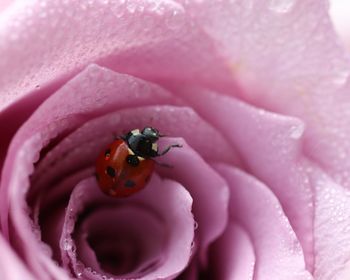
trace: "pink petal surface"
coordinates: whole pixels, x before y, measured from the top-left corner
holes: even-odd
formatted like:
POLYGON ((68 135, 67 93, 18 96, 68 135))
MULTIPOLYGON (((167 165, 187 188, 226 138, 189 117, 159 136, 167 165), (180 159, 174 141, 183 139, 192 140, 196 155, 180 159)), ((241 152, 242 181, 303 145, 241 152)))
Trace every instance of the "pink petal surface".
POLYGON ((349 237, 350 231, 350 191, 332 180, 327 174, 315 168, 310 174, 310 178, 316 190, 315 201, 315 228, 314 232, 315 238, 315 272, 314 270, 315 279, 323 280, 334 279, 339 280, 350 278, 350 241, 349 237))
POLYGON ((193 210, 198 227, 199 245, 198 245, 201 263, 205 267, 207 263, 208 246, 223 233, 228 221, 228 213, 227 213, 229 198, 229 191, 226 182, 205 161, 180 138, 169 138, 161 141, 161 147, 165 147, 173 143, 180 143, 183 147, 163 156, 162 161, 175 167, 170 169, 159 169, 159 173, 164 176, 180 182, 191 194, 194 200, 193 210))
POLYGON ((60 1, 17 1, 22 5, 15 5, 3 15, 4 19, 0 29, 0 52, 3 56, 0 65, 0 72, 5 74, 0 77, 1 91, 0 103, 2 109, 24 94, 33 91, 38 92, 37 85, 46 85, 49 81, 66 79, 70 75, 90 63, 98 61, 112 69, 154 79, 166 79, 188 81, 204 81, 208 82, 228 80, 229 76, 222 59, 217 53, 209 37, 188 19, 182 5, 170 0, 156 1, 110 1, 106 3, 102 1, 90 1, 86 3, 60 1))
POLYGON ((13 250, 7 242, 3 237, 4 236, 0 235, 0 250, 1 254, 0 263, 0 274, 3 280, 4 279, 22 280, 25 279, 31 280, 35 279, 33 275, 29 272, 20 259, 14 252, 13 250))
POLYGON ((350 3, 346 1, 338 0, 330 0, 330 14, 334 27, 342 41, 347 50, 350 51, 350 29, 349 31, 350 21, 348 15, 350 11, 350 3))
POLYGON ((13 2, 13 0, 2 0, 0 3, 0 13, 4 12, 4 10, 10 6, 13 2))
POLYGON ((197 280, 198 278, 200 267, 198 264, 198 261, 196 257, 194 257, 191 262, 187 267, 185 271, 181 273, 177 280, 197 280))
POLYGON ((213 245, 210 255, 211 266, 213 270, 213 276, 215 279, 226 280, 250 280, 254 279, 255 254, 253 245, 249 235, 245 229, 234 221, 230 220, 223 234, 213 245))
POLYGON ((308 179, 308 175, 306 171, 309 166, 302 154, 301 139, 304 128, 303 124, 300 120, 271 113, 245 104, 233 98, 195 89, 187 89, 181 93, 199 113, 225 134, 227 139, 235 146, 247 167, 248 171, 256 176, 268 185, 280 201, 303 247, 308 267, 311 271, 313 267, 313 208, 312 187, 308 179))
MULTIPOLYGON (((138 276, 137 279, 168 279, 179 273, 184 269, 188 262, 190 257, 192 248, 191 244, 194 237, 194 222, 191 210, 192 200, 188 192, 180 185, 174 182, 161 180, 155 176, 153 176, 148 188, 132 197, 116 202, 115 199, 106 196, 99 190, 94 178, 85 180, 78 184, 72 194, 65 220, 65 224, 63 230, 61 240, 63 262, 67 265, 71 264, 76 275, 82 275, 88 279, 99 279, 100 277, 87 268, 81 269, 81 263, 77 262, 77 254, 80 252, 72 249, 75 247, 74 241, 71 236, 74 231, 78 215, 85 209, 94 205, 96 207, 109 205, 111 207, 129 207, 134 204, 138 205, 153 214, 159 222, 164 223, 163 227, 167 241, 163 249, 162 254, 157 257, 165 258, 158 261, 159 266, 142 276, 138 276), (153 195, 157 192, 157 196, 153 195)), ((140 225, 134 224, 133 228, 138 228, 137 234, 141 234, 143 230, 148 230, 140 225)), ((129 223, 134 223, 130 219, 129 223)), ((121 229, 126 226, 120 226, 121 229)), ((112 215, 109 219, 113 219, 112 215)))
POLYGON ((289 279, 293 280, 300 279, 312 279, 311 275, 305 268, 304 258, 301 246, 293 231, 293 230, 278 201, 268 187, 250 176, 238 170, 226 165, 219 164, 216 169, 225 177, 229 184, 230 188, 230 211, 231 219, 243 225, 251 237, 253 243, 256 256, 256 262, 254 270, 254 279, 289 279))
POLYGON ((328 275, 339 275, 348 269, 348 259, 350 258, 349 237, 347 230, 348 224, 346 218, 350 210, 345 207, 349 204, 346 189, 329 178, 323 171, 311 176, 318 169, 317 165, 305 156, 302 149, 304 128, 300 120, 275 114, 246 105, 231 98, 221 96, 211 93, 196 93, 196 90, 192 90, 190 95, 186 95, 186 99, 190 101, 197 110, 219 129, 226 132, 227 137, 235 146, 247 167, 249 171, 262 181, 266 183, 278 198, 303 248, 306 264, 309 271, 313 272, 322 279, 327 279, 328 275), (341 222, 335 224, 330 222, 330 218, 334 216, 337 211, 345 218, 341 222), (342 243, 342 250, 334 250, 342 243), (201 99, 195 99, 200 94, 201 99), (334 207, 339 209, 334 212, 334 207), (226 122, 230 119, 230 125, 226 122), (334 199, 328 199, 331 195, 334 199))
POLYGON ((11 188, 9 188, 6 199, 7 205, 1 204, 2 209, 1 216, 6 222, 8 217, 7 214, 10 213, 11 217, 11 229, 16 228, 11 233, 11 240, 14 244, 17 252, 27 265, 33 274, 42 279, 50 279, 50 275, 55 275, 56 279, 63 280, 68 279, 66 272, 52 261, 51 256, 52 253, 50 248, 40 240, 40 230, 29 217, 29 209, 25 200, 26 189, 29 184, 28 174, 33 170, 33 162, 35 162, 37 155, 35 151, 40 145, 39 137, 34 136, 22 145, 22 150, 14 161, 16 167, 13 171, 16 176, 11 178, 10 184, 11 188), (33 258, 32 252, 36 252, 36 257, 33 258))
POLYGON ((305 152, 316 161, 339 183, 350 188, 350 162, 346 155, 350 153, 350 142, 348 138, 350 131, 350 98, 348 93, 350 89, 350 56, 342 47, 334 32, 328 12, 328 1, 309 0, 297 1, 233 1, 226 0, 219 3, 211 1, 178 1, 184 4, 185 8, 207 33, 215 39, 217 45, 221 47, 232 70, 232 74, 243 90, 239 92, 230 92, 256 105, 279 113, 291 115, 301 118, 308 128, 305 132, 305 152))

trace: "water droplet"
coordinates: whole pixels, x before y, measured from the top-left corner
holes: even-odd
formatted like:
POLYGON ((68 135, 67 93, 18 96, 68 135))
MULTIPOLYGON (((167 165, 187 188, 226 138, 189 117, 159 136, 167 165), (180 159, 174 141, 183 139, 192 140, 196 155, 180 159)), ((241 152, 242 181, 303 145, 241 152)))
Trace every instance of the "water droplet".
POLYGON ((194 230, 198 229, 198 225, 199 226, 197 221, 194 221, 194 230))
POLYGON ((75 254, 77 249, 75 245, 76 244, 72 244, 71 246, 71 250, 73 254, 75 254))
POLYGON ((68 251, 72 249, 72 242, 68 239, 62 239, 64 240, 60 242, 60 245, 61 249, 66 250, 64 251, 68 251))
POLYGON ((166 18, 166 25, 169 29, 173 30, 177 30, 181 29, 181 28, 184 23, 184 19, 182 19, 182 14, 180 11, 174 10, 171 15, 166 18))
POLYGON ((127 10, 130 12, 128 13, 133 13, 135 12, 137 8, 137 4, 132 2, 131 2, 127 4, 127 10))
POLYGON ((270 0, 268 6, 271 11, 278 13, 287 13, 291 11, 294 6, 295 2, 295 0, 270 0))
POLYGON ((78 261, 75 268, 77 276, 80 277, 82 276, 84 269, 85 268, 83 264, 79 262, 78 261))
POLYGON ((290 137, 293 139, 299 139, 303 134, 304 130, 304 126, 302 125, 295 125, 290 128, 290 137))

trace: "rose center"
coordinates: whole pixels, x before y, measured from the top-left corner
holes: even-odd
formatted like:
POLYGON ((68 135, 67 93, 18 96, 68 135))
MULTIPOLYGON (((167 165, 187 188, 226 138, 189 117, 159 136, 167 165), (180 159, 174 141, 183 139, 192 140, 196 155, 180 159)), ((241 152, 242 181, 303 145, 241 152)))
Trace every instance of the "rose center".
POLYGON ((119 276, 126 277, 129 275, 135 276, 136 275, 141 276, 161 264, 163 259, 162 253, 166 245, 166 230, 161 220, 150 210, 141 206, 133 204, 125 204, 114 207, 112 206, 96 209, 88 215, 83 215, 74 234, 73 239, 76 241, 78 257, 86 267, 90 267, 97 272, 103 275, 119 276))

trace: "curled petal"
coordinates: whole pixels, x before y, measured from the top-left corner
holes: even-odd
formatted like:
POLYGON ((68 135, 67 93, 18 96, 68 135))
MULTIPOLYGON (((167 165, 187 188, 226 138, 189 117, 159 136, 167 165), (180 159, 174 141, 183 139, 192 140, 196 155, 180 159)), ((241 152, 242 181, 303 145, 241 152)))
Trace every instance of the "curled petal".
POLYGON ((301 246, 293 231, 293 230, 278 201, 268 187, 247 174, 226 165, 218 164, 217 169, 228 181, 230 188, 230 214, 232 221, 243 225, 246 229, 252 240, 256 257, 256 265, 254 269, 254 279, 288 279, 292 280, 301 279, 312 279, 311 275, 305 268, 304 258, 301 246))
POLYGON ((311 166, 303 154, 302 146, 304 125, 299 119, 276 114, 250 106, 234 98, 220 95, 207 91, 192 89, 190 94, 183 95, 197 110, 206 119, 225 134, 227 138, 237 150, 248 170, 257 177, 268 185, 278 198, 298 237, 303 247, 308 268, 312 270, 314 265, 313 254, 313 206, 313 198, 313 189, 308 177, 308 170, 311 166))
POLYGON ((230 280, 239 280, 243 279, 250 280, 254 279, 255 256, 254 247, 249 235, 243 227, 233 221, 230 221, 227 226, 222 236, 214 243, 211 251, 210 252, 210 261, 212 265, 213 274, 215 279, 230 280))
MULTIPOLYGON (((122 270, 133 268, 128 272, 129 276, 141 279, 168 279, 174 277, 182 271, 190 260, 194 235, 194 220, 191 212, 192 200, 189 194, 177 183, 167 180, 160 180, 157 176, 153 176, 149 186, 143 191, 131 197, 116 202, 116 199, 105 196, 99 189, 94 178, 84 180, 74 189, 69 203, 61 238, 62 260, 67 268, 72 267, 73 274, 77 276, 83 276, 89 279, 96 279, 102 275, 108 275, 112 274, 103 270, 104 266, 111 269, 108 265, 108 255, 113 252, 109 250, 114 247, 122 255, 126 255, 127 261, 118 268, 122 270), (97 209, 82 225, 77 226, 78 216, 91 207, 97 209), (99 244, 106 246, 106 242, 99 242, 98 237, 108 241, 110 247, 98 248, 99 244), (76 230, 84 236, 78 237, 78 248, 74 237, 76 230), (84 235, 90 235, 92 241, 87 245, 84 235), (139 260, 134 256, 128 259, 128 254, 136 254, 132 251, 137 252, 139 260), (146 212, 138 216, 134 216, 135 212, 139 215, 140 211, 146 212), (96 220, 101 213, 107 215, 96 220), (98 258, 107 257, 106 261, 98 258), (151 224, 144 224, 147 220, 151 224), (105 231, 106 227, 109 227, 109 231, 105 231), (93 269, 85 267, 91 265, 93 269), (95 246, 95 251, 90 250, 95 246), (144 217, 144 221, 138 220, 144 217), (80 260, 79 254, 83 255, 80 260), (113 221, 113 225, 109 224, 113 221), (157 252, 158 248, 161 252, 157 252)), ((125 275, 114 275, 114 277, 125 277, 125 275)))
POLYGON ((193 206, 193 210, 198 227, 200 261, 205 265, 207 264, 207 253, 209 245, 221 235, 227 225, 228 217, 228 204, 230 195, 227 184, 220 175, 180 138, 167 138, 160 141, 161 147, 166 147, 174 143, 181 144, 183 148, 177 148, 163 156, 161 160, 166 163, 174 167, 158 169, 162 175, 180 182, 191 194, 195 202, 193 206))
POLYGON ((241 89, 240 91, 226 91, 258 106, 278 113, 297 117, 303 120, 308 129, 305 132, 304 152, 327 171, 337 183, 350 189, 350 178, 349 174, 350 162, 347 156, 350 152, 350 142, 348 138, 350 131, 350 99, 349 95, 350 87, 350 59, 348 51, 344 49, 339 42, 330 18, 328 1, 308 0, 280 1, 233 1, 225 0, 218 3, 211 1, 180 1, 188 12, 220 47, 230 66, 232 75, 241 89))
POLYGON ((0 235, 0 249, 1 253, 0 264, 0 274, 3 279, 8 279, 19 280, 26 279, 30 280, 34 280, 35 278, 27 269, 22 262, 14 252, 9 245, 2 235, 0 235))

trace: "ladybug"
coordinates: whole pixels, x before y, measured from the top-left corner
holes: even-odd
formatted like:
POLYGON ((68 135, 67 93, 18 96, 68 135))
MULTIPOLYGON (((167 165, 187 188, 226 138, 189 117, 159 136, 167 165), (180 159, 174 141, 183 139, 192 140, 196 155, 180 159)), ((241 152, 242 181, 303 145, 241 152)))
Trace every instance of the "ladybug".
POLYGON ((157 142, 162 136, 157 129, 150 127, 145 127, 142 131, 135 129, 118 138, 104 149, 98 157, 96 163, 96 178, 100 188, 105 193, 114 197, 127 197, 143 189, 150 179, 157 162, 153 159, 167 153, 172 147, 183 147, 178 144, 169 145, 164 151, 159 152, 157 142))

